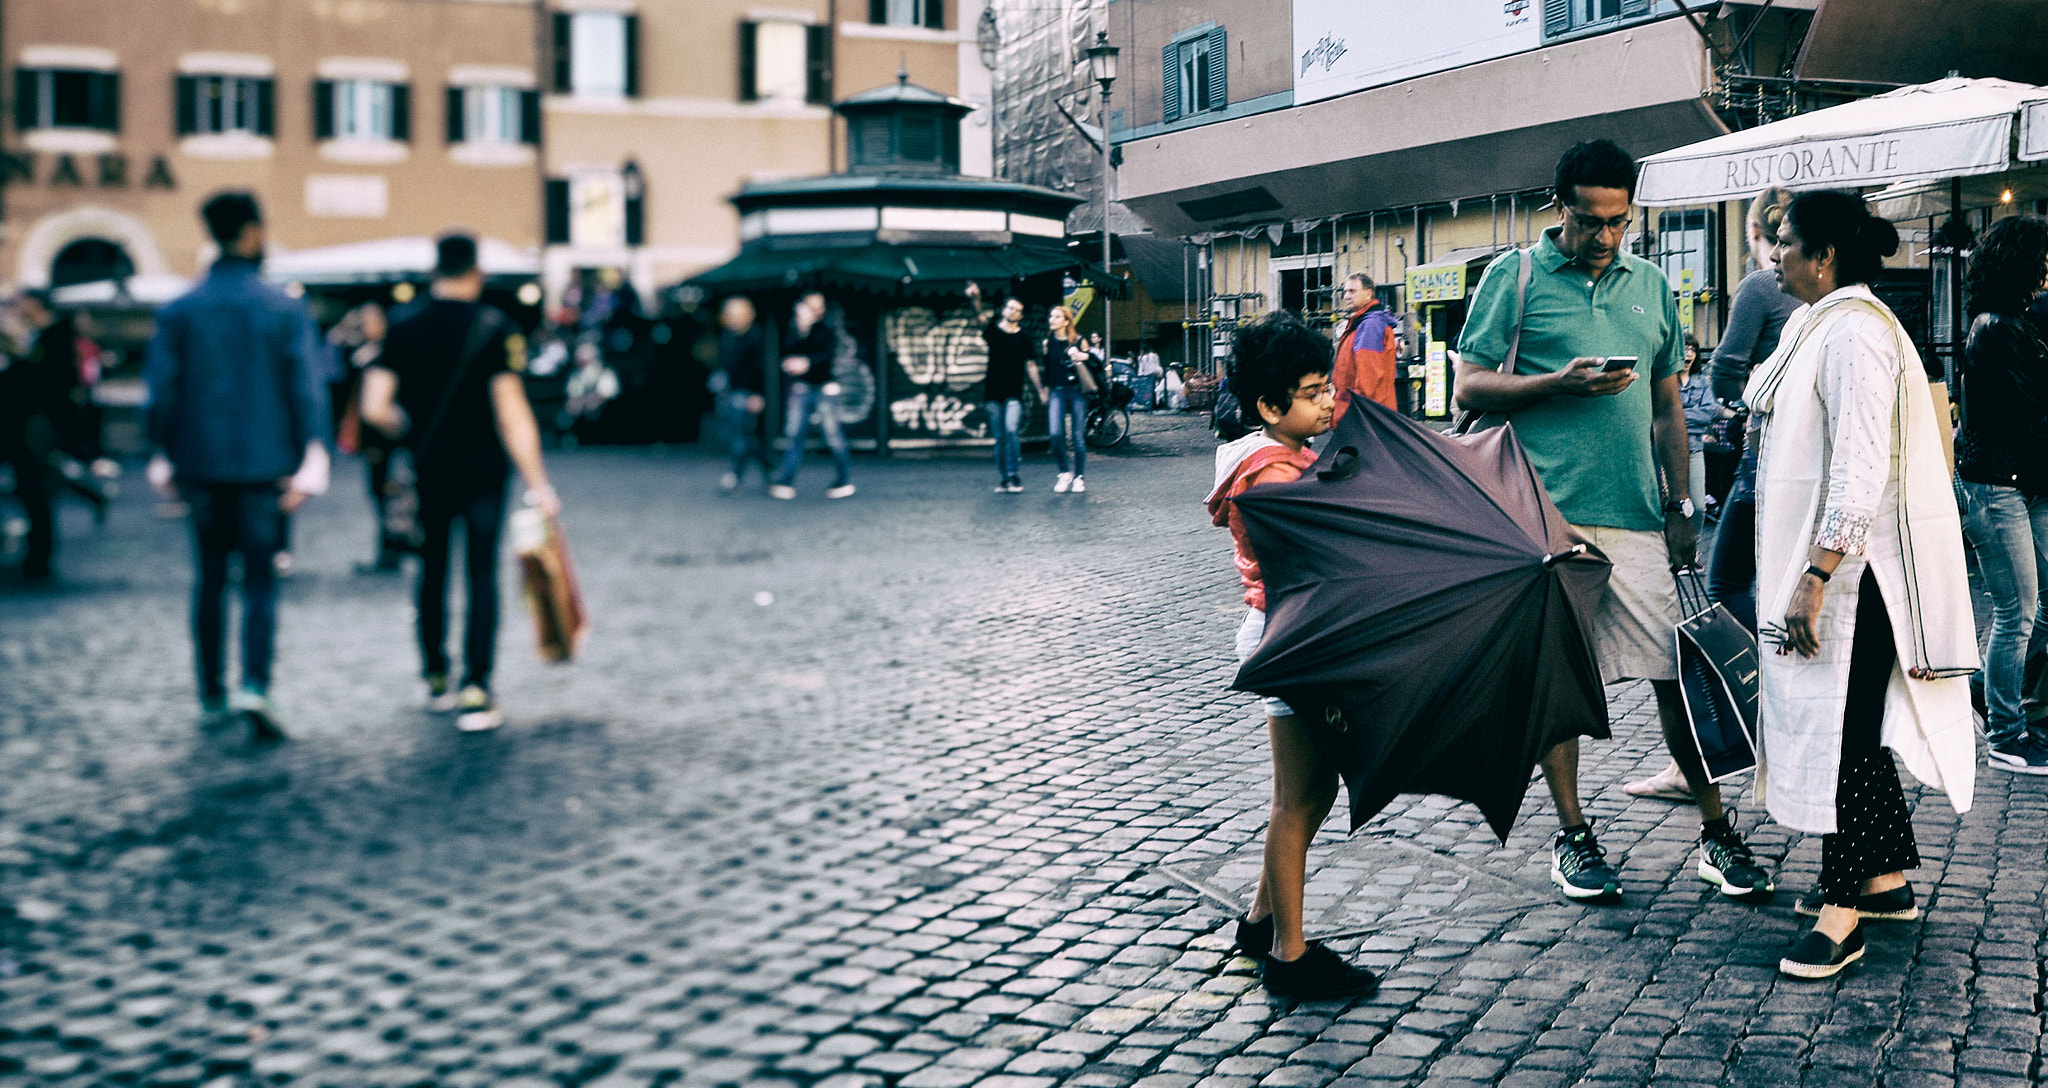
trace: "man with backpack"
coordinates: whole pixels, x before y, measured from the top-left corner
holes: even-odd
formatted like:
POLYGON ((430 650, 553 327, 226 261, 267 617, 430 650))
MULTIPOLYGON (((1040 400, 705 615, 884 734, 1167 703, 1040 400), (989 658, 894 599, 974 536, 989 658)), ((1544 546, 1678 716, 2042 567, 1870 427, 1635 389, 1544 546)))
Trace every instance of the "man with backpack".
POLYGON ((499 310, 480 301, 483 285, 474 238, 453 232, 439 239, 430 301, 391 325, 382 355, 364 376, 362 415, 366 422, 404 440, 414 459, 422 534, 417 624, 429 710, 456 713, 458 730, 493 730, 504 721, 491 693, 499 597, 499 544, 505 519, 507 483, 515 467, 526 486, 526 500, 551 517, 561 509, 542 462, 538 431, 524 388, 525 340, 517 326, 499 310), (464 523, 468 588, 462 680, 451 689, 447 634, 447 586, 453 525, 464 523))

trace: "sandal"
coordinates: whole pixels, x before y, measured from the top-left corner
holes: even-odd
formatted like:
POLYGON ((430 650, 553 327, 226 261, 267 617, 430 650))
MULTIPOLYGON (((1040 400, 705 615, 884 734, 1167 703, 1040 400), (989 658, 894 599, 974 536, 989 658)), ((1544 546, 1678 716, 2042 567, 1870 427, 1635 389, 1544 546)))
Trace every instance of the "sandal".
POLYGON ((1626 783, 1623 788, 1629 796, 1647 798, 1689 804, 1695 802, 1695 796, 1690 789, 1682 780, 1674 782, 1660 774, 1642 780, 1626 783))

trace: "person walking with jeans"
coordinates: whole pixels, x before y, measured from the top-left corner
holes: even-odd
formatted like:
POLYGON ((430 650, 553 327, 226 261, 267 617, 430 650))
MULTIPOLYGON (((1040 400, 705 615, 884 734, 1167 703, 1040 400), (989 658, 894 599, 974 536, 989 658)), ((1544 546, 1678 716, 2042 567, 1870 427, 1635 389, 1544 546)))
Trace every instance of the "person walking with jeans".
POLYGON ((720 481, 720 489, 727 494, 737 493, 749 465, 760 465, 764 479, 773 472, 761 430, 766 404, 764 336, 756 321, 756 311, 750 299, 735 295, 722 305, 718 352, 719 412, 727 433, 731 465, 720 481))
POLYGON ((2032 215, 2002 219, 1986 232, 1971 258, 1965 281, 1973 321, 1958 376, 1963 422, 1956 441, 1958 490, 1964 530, 1974 547, 1981 579, 1993 602, 1983 681, 1989 766, 2014 773, 2048 775, 2048 731, 2030 727, 2022 704, 2024 665, 2029 646, 2043 641, 2042 621, 2037 615, 2041 568, 2048 539, 2048 331, 2027 311, 2028 301, 2048 282, 2048 221, 2032 215))
POLYGON ((811 422, 817 420, 835 464, 835 481, 825 494, 833 500, 852 496, 856 490, 850 479, 851 460, 839 412, 840 385, 833 375, 838 333, 827 317, 827 304, 821 292, 811 291, 798 298, 781 367, 790 381, 786 401, 785 434, 790 444, 769 494, 779 500, 793 500, 797 494, 794 484, 802 462, 811 422))
POLYGON ((977 320, 986 320, 982 334, 989 354, 984 385, 984 405, 995 447, 994 452, 998 480, 994 490, 999 493, 1022 493, 1020 432, 1023 414, 1022 392, 1027 374, 1041 401, 1047 399, 1030 336, 1023 331, 1024 303, 1015 296, 1005 301, 997 318, 988 321, 981 307, 982 296, 978 285, 970 283, 965 292, 975 308, 977 320))
POLYGON ((390 327, 383 356, 364 374, 363 420, 405 440, 415 458, 422 538, 416 625, 430 710, 458 712, 457 728, 466 732, 496 728, 505 720, 491 693, 499 603, 499 551, 510 471, 515 467, 525 484, 527 501, 551 517, 561 510, 541 458, 538 431, 523 385, 526 352, 524 336, 505 314, 479 301, 484 286, 474 238, 457 232, 440 238, 430 302, 390 327), (466 537, 467 613, 461 686, 451 692, 447 632, 447 588, 453 527, 460 520, 466 537))
POLYGON ((191 512, 198 572, 192 611, 201 706, 208 722, 223 720, 230 711, 246 717, 259 741, 281 738, 270 693, 276 623, 275 555, 281 549, 285 516, 327 487, 329 460, 324 442, 328 416, 318 357, 317 330, 303 304, 262 281, 258 271, 266 240, 259 206, 250 194, 230 191, 208 200, 201 213, 222 254, 198 287, 159 311, 144 370, 150 393, 146 430, 157 450, 148 470, 149 481, 167 498, 182 498, 191 512), (225 680, 225 596, 231 555, 240 554, 243 605, 240 684, 231 698, 225 680))
POLYGON ((1074 312, 1064 305, 1054 307, 1049 314, 1050 333, 1041 350, 1051 444, 1059 472, 1052 490, 1056 493, 1085 493, 1086 425, 1087 399, 1098 391, 1090 364, 1101 359, 1086 349, 1084 340, 1074 327, 1074 312), (1071 438, 1072 458, 1070 471, 1067 443, 1071 438))

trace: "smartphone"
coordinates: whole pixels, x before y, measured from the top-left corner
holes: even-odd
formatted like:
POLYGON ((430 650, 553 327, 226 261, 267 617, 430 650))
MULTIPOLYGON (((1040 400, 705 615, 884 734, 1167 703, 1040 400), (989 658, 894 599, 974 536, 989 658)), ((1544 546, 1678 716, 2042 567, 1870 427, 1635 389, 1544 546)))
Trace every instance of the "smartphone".
POLYGON ((1632 370, 1638 362, 1638 356, 1614 356, 1607 357, 1602 369, 1606 372, 1612 373, 1632 370))

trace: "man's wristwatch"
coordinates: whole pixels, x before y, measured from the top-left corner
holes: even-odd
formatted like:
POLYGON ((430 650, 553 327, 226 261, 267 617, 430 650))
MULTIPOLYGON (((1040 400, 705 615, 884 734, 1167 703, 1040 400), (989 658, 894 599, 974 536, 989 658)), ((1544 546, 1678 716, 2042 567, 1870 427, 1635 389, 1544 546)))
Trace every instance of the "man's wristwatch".
POLYGON ((1663 510, 1666 514, 1676 513, 1688 519, 1694 516, 1695 508, 1689 497, 1681 499, 1671 500, 1664 503, 1663 510))

